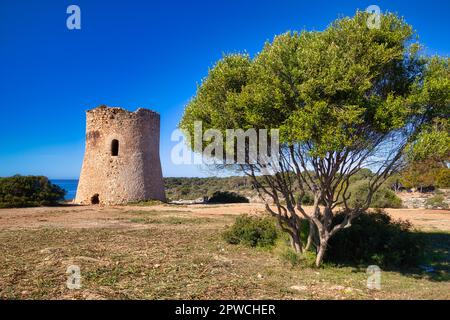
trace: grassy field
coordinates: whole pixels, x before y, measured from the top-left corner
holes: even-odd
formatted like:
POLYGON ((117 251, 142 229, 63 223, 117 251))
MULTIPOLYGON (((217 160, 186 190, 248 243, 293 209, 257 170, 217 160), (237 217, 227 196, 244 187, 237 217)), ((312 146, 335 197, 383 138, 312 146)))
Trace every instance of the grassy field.
POLYGON ((301 265, 293 266, 281 258, 277 248, 272 250, 257 249, 226 244, 220 235, 225 226, 232 223, 238 211, 232 207, 214 207, 203 213, 184 207, 157 206, 153 207, 129 207, 99 208, 85 207, 20 209, 0 212, 0 298, 5 299, 414 299, 450 299, 449 257, 450 247, 450 233, 446 231, 429 231, 422 234, 429 239, 428 263, 436 268, 435 272, 427 273, 421 270, 395 271, 383 271, 381 277, 382 290, 367 290, 365 267, 341 267, 327 265, 319 269, 301 265), (66 286, 66 268, 71 265, 79 265, 81 272, 81 289, 69 290, 66 286), (234 213, 227 214, 228 208, 234 213))

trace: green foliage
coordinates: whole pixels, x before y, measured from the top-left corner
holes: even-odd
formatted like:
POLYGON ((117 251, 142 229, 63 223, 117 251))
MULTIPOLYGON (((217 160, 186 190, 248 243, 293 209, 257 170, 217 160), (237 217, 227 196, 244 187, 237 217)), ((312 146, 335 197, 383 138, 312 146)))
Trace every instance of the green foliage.
POLYGON ((438 194, 428 199, 427 199, 425 203, 425 205, 427 208, 438 209, 448 209, 449 207, 448 203, 445 202, 445 198, 444 195, 440 194, 438 194))
POLYGON ((166 194, 167 198, 174 200, 183 199, 197 199, 203 197, 211 197, 216 192, 225 190, 226 191, 235 192, 245 196, 251 196, 255 195, 249 178, 236 176, 234 177, 227 177, 221 178, 217 177, 199 178, 164 178, 166 194))
MULTIPOLYGON (((194 125, 194 121, 203 121, 203 131, 211 128, 224 130, 228 128, 240 127, 238 124, 244 115, 241 109, 235 100, 242 87, 248 82, 250 61, 249 56, 244 54, 232 54, 225 57, 216 64, 209 72, 208 76, 197 90, 197 94, 190 102, 187 106, 182 121, 181 128, 192 134, 191 137, 193 140, 194 125)), ((192 142, 191 147, 195 147, 192 142)))
POLYGON ((445 90, 448 82, 448 64, 437 58, 428 61, 418 55, 420 46, 412 42, 414 34, 411 26, 394 14, 386 14, 381 17, 381 29, 367 29, 367 13, 357 12, 354 17, 337 20, 322 32, 288 32, 275 37, 273 41, 266 43, 262 51, 252 59, 246 54, 235 54, 226 56, 215 65, 199 87, 195 96, 186 108, 179 126, 193 136, 194 121, 203 121, 203 130, 214 128, 223 131, 228 128, 280 128, 282 142, 308 143, 314 156, 320 156, 347 148, 368 149, 380 135, 404 128, 418 117, 425 116, 431 119, 442 113, 444 107, 448 107, 448 94, 445 90))
POLYGON ((237 217, 233 225, 227 228, 222 235, 225 241, 231 244, 242 244, 253 247, 259 246, 260 247, 266 247, 274 245, 278 235, 276 226, 273 219, 269 217, 265 217, 263 218, 245 215, 237 217))
MULTIPOLYGON (((407 150, 408 160, 408 165, 403 173, 403 182, 406 186, 420 188, 431 186, 445 188, 450 186, 450 169, 447 168, 447 164, 450 160, 450 121, 447 116, 450 112, 449 102, 450 104, 450 97, 446 97, 447 108, 442 110, 443 114, 435 119, 432 124, 426 126, 413 143, 409 145, 407 150)), ((442 83, 450 83, 449 79, 442 79, 442 83)), ((435 84, 437 87, 443 84, 435 84)), ((448 75, 450 75, 450 71, 447 70, 448 75)), ((450 90, 450 86, 446 89, 450 90)))
POLYGON ((445 129, 436 128, 434 127, 430 129, 426 130, 421 133, 416 141, 409 150, 409 155, 411 160, 416 161, 421 161, 432 158, 438 161, 444 161, 449 159, 450 151, 450 144, 449 125, 447 125, 445 129), (434 148, 430 148, 431 145, 434 148))
POLYGON ((301 200, 301 203, 304 205, 313 205, 314 203, 314 197, 312 193, 310 192, 305 192, 301 200))
MULTIPOLYGON (((290 242, 289 238, 286 233, 282 233, 284 234, 280 234, 275 244, 275 247, 273 251, 280 259, 284 263, 292 267, 300 266, 301 267, 312 267, 314 264, 316 256, 315 252, 311 251, 306 251, 302 253, 298 253, 294 251, 289 242, 290 242)), ((306 241, 306 239, 302 239, 302 241, 306 241)))
POLYGON ((439 171, 436 176, 436 185, 441 188, 450 188, 450 169, 448 168, 444 168, 440 170, 439 171))
MULTIPOLYGON (((432 150, 437 142, 442 147, 442 135, 427 138, 423 136, 435 122, 448 117, 450 102, 450 77, 449 58, 420 56, 420 44, 414 43, 415 35, 412 27, 396 14, 387 13, 382 15, 380 28, 367 28, 368 13, 357 12, 354 17, 336 20, 323 31, 288 32, 275 37, 272 42, 267 42, 261 52, 252 58, 245 54, 228 55, 216 63, 198 88, 195 96, 186 107, 180 126, 192 140, 194 133, 194 121, 202 121, 202 130, 215 129, 226 135, 226 129, 280 129, 280 149, 295 162, 306 161, 302 166, 304 170, 297 170, 297 174, 305 178, 308 166, 316 173, 310 187, 329 197, 328 202, 338 203, 334 196, 338 182, 336 178, 344 167, 355 166, 366 160, 384 162, 382 181, 404 158, 405 146, 419 146, 419 139, 432 144, 426 147, 432 150)), ((400 206, 400 202, 391 191, 382 189, 374 198, 373 205, 382 207, 389 206, 400 206)), ((280 188, 286 199, 298 192, 283 179, 280 188)), ((320 220, 329 232, 330 209, 320 220)), ((363 189, 358 189, 353 199, 357 202, 367 195, 363 189)), ((225 144, 223 153, 215 153, 226 155, 231 146, 225 144)), ((190 147, 197 152, 202 150, 191 143, 190 147)), ((289 174, 290 169, 281 168, 282 174, 289 174)), ((253 166, 259 169, 264 168, 264 164, 259 163, 253 166)), ((233 166, 221 165, 226 169, 233 166)), ((233 167, 242 170, 246 167, 233 167)))
MULTIPOLYGON (((385 187, 380 187, 374 194, 371 202, 370 207, 375 208, 401 208, 402 202, 400 198, 391 190, 385 187)), ((348 202, 350 207, 357 207, 362 205, 366 201, 368 194, 368 184, 366 180, 362 180, 354 183, 350 188, 351 196, 348 202)))
POLYGON ((366 168, 363 168, 358 171, 358 172, 351 176, 349 180, 350 184, 355 183, 362 180, 368 180, 374 176, 374 174, 371 170, 366 168))
POLYGON ((433 186, 437 186, 438 182, 437 180, 442 171, 445 170, 441 161, 437 161, 431 158, 428 158, 424 160, 411 160, 401 174, 401 181, 405 187, 410 188, 416 188, 420 190, 425 187, 433 186))
POLYGON ((223 191, 216 191, 208 200, 209 203, 248 203, 249 201, 247 198, 238 194, 233 192, 223 191))
POLYGON ((292 248, 285 246, 281 252, 280 253, 280 257, 282 261, 287 263, 291 266, 293 267, 298 265, 300 264, 302 260, 302 256, 294 251, 292 248))
MULTIPOLYGON (((252 197, 257 195, 253 188, 252 184, 247 177, 243 177, 235 176, 237 177, 215 178, 217 177, 207 178, 164 178, 167 197, 171 199, 195 199, 206 196, 211 197, 215 194, 219 194, 226 190, 226 193, 232 193, 244 196, 247 198, 252 197)), ((375 175, 368 169, 361 169, 359 173, 354 175, 350 180, 350 189, 352 196, 350 200, 350 204, 355 204, 355 201, 364 201, 367 190, 367 179, 375 175)), ((392 191, 388 190, 390 186, 386 183, 386 187, 382 187, 375 195, 373 202, 373 206, 378 207, 389 207, 396 208, 401 207, 401 200, 392 191)), ((311 192, 306 192, 302 200, 302 205, 312 205, 314 202, 314 198, 311 192)))
POLYGON ((421 86, 417 84, 410 99, 416 108, 427 109, 430 114, 428 120, 432 120, 425 124, 423 129, 414 141, 409 145, 408 152, 409 159, 412 161, 422 161, 432 159, 439 161, 449 161, 450 157, 450 120, 448 116, 450 113, 450 58, 433 57, 428 62, 427 67, 424 71, 424 77, 421 86))
MULTIPOLYGON (((326 253, 325 261, 336 263, 376 264, 382 267, 394 268, 401 267, 409 267, 416 266, 421 261, 424 244, 420 235, 412 231, 412 227, 409 222, 400 220, 395 221, 384 211, 379 210, 372 213, 363 213, 352 222, 352 227, 345 229, 330 239, 328 251, 326 253)), ((341 222, 344 217, 344 213, 339 213, 334 218, 334 224, 341 222)))
POLYGON ((40 176, 24 176, 16 175, 16 176, 4 178, 0 178, 0 208, 11 207, 28 207, 46 205, 53 205, 64 199, 65 191, 58 186, 51 183, 46 177, 40 176))

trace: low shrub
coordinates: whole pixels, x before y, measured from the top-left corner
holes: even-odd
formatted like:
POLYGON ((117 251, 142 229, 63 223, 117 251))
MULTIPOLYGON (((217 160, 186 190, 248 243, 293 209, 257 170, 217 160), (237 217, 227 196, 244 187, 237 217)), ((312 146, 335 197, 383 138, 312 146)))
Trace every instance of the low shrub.
POLYGON ((281 259, 281 261, 291 266, 292 267, 294 267, 300 264, 302 260, 301 255, 295 252, 292 248, 288 247, 286 247, 282 249, 284 250, 280 250, 280 254, 279 255, 281 259))
POLYGON ((314 197, 312 193, 306 192, 303 196, 301 200, 301 203, 304 205, 313 205, 314 203, 314 197))
MULTIPOLYGON (((387 267, 391 268, 416 266, 422 258, 422 253, 424 248, 424 244, 422 239, 418 233, 413 232, 411 224, 407 221, 393 220, 388 214, 381 210, 378 210, 374 212, 362 214, 352 222, 352 226, 339 232, 329 240, 329 246, 326 253, 325 261, 336 263, 376 264, 381 267, 387 267)), ((338 225, 344 218, 344 213, 339 213, 334 218, 333 223, 338 225)))
POLYGON ((272 246, 277 238, 278 234, 274 221, 271 217, 264 217, 264 218, 245 215, 242 215, 237 217, 233 225, 232 225, 225 230, 222 235, 225 241, 231 244, 242 244, 253 247, 259 246, 260 247, 265 247, 272 246))
POLYGON ((372 203, 372 208, 401 208, 402 206, 402 200, 391 190, 387 188, 380 188, 374 195, 372 203))
POLYGON ((438 187, 443 188, 450 188, 450 169, 448 168, 442 168, 438 173, 436 177, 436 183, 438 187))
POLYGON ((296 253, 292 248, 287 240, 288 239, 282 239, 285 241, 277 241, 277 245, 274 251, 279 257, 282 262, 290 267, 294 267, 298 266, 303 267, 312 267, 314 266, 316 254, 311 251, 305 251, 302 253, 296 253))
POLYGON ((248 203, 249 201, 247 198, 234 192, 222 191, 217 191, 209 198, 208 202, 211 203, 248 203))
MULTIPOLYGON (((382 187, 376 191, 372 198, 371 207, 374 208, 402 208, 402 202, 400 198, 391 190, 385 187, 382 187)), ((368 190, 367 183, 363 181, 363 182, 353 185, 350 190, 351 196, 349 200, 349 204, 352 208, 366 201, 368 194, 368 190)))
POLYGON ((4 178, 0 178, 0 208, 13 207, 26 207, 48 205, 53 205, 63 200, 66 191, 58 186, 51 183, 47 177, 41 176, 24 176, 16 175, 16 176, 4 178))
POLYGON ((425 204, 426 208, 439 209, 448 209, 449 207, 448 203, 445 202, 445 198, 444 195, 440 194, 438 194, 434 196, 429 198, 425 201, 425 204))

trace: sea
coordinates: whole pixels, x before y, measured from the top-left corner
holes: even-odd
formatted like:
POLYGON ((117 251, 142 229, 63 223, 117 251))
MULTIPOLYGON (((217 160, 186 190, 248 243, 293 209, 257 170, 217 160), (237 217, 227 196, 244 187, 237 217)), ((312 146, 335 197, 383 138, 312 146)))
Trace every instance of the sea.
POLYGON ((78 184, 78 180, 72 179, 74 180, 64 179, 53 179, 50 181, 54 184, 59 186, 65 190, 66 190, 65 200, 72 200, 75 198, 78 184))

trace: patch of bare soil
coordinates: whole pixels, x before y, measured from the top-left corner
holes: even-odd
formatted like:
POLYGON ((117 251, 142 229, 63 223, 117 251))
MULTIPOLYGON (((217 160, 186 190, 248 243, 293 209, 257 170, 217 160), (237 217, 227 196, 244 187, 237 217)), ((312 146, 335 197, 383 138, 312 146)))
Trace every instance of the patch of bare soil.
MULTIPOLYGON (((155 212, 194 217, 211 217, 246 214, 264 214, 264 205, 256 203, 245 204, 205 205, 201 204, 191 205, 166 205, 142 206, 118 206, 112 207, 90 206, 73 206, 7 209, 0 209, 0 229, 34 229, 42 227, 81 228, 103 228, 107 227, 120 228, 136 228, 143 227, 127 223, 128 219, 134 219, 136 212, 155 212)), ((409 220, 416 228, 427 230, 433 230, 450 231, 450 210, 415 209, 385 209, 395 219, 409 220)))
POLYGON ((426 231, 443 231, 450 232, 450 210, 443 210, 421 209, 385 209, 394 219, 400 219, 409 221, 418 229, 426 231))

